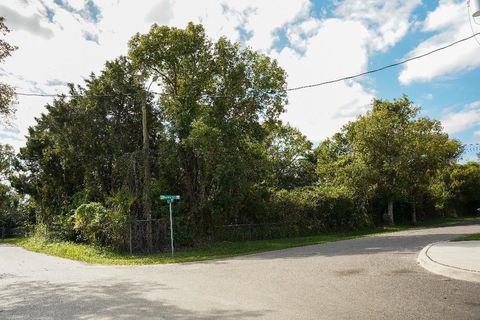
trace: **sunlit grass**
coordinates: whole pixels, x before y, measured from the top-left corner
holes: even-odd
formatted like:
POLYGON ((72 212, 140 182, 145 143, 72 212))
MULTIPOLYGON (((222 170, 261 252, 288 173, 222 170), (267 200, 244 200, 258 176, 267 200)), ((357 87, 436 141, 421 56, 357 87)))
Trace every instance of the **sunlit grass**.
POLYGON ((451 241, 480 241, 480 233, 476 233, 478 234, 474 234, 462 237, 457 238, 451 241))

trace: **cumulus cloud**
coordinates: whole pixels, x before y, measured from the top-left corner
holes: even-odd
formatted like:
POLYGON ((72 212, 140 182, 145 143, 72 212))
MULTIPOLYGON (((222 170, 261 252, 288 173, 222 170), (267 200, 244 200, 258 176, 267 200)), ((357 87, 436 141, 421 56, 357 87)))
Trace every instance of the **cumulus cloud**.
MULTIPOLYGON (((368 61, 367 44, 369 37, 369 31, 361 23, 354 21, 348 21, 332 18, 323 21, 320 28, 315 35, 308 40, 304 54, 300 55, 294 50, 288 47, 273 55, 289 73, 288 84, 292 87, 307 83, 312 83, 339 77, 346 74, 358 73, 365 70, 368 61), (337 41, 337 34, 343 34, 343 41, 337 41)), ((343 82, 330 86, 317 87, 300 91, 294 91, 289 94, 290 103, 283 117, 286 121, 299 128, 311 139, 315 141, 320 141, 331 135, 347 122, 366 110, 375 94, 356 82, 343 82)))
POLYGON ((447 133, 452 134, 462 132, 472 128, 480 123, 480 101, 477 101, 466 105, 461 111, 457 112, 451 112, 447 113, 445 117, 441 121, 444 128, 447 133))
POLYGON ((157 4, 153 6, 147 14, 146 18, 148 22, 153 22, 159 24, 166 24, 171 20, 173 16, 172 5, 172 1, 168 0, 162 0, 157 4))
POLYGON ((428 101, 433 99, 433 94, 429 93, 424 93, 426 94, 422 95, 422 99, 423 99, 428 101))
POLYGON ((49 28, 42 26, 42 21, 43 17, 38 14, 34 14, 30 16, 26 16, 22 15, 6 6, 0 4, 0 14, 5 17, 6 23, 10 29, 15 30, 22 30, 34 35, 39 36, 43 38, 49 39, 53 37, 53 32, 49 28))
POLYGON ((93 43, 99 44, 99 41, 98 34, 94 34, 90 32, 86 31, 83 31, 83 36, 85 40, 95 42, 93 43))
MULTIPOLYGON (((470 40, 459 44, 455 46, 439 52, 428 57, 430 63, 425 63, 419 60, 413 61, 405 65, 399 76, 399 80, 402 84, 406 85, 416 81, 421 82, 430 81, 435 78, 450 75, 456 72, 471 70, 480 66, 480 57, 478 44, 474 40, 470 40)), ((409 53, 408 57, 418 55, 449 44, 459 39, 472 34, 468 20, 467 10, 465 1, 445 0, 441 0, 438 7, 434 10, 429 12, 423 24, 422 32, 434 33, 409 53)), ((477 31, 480 31, 480 27, 477 26, 477 31)))
MULTIPOLYGON (((26 17, 38 17, 39 25, 44 28, 48 27, 53 37, 32 37, 33 33, 13 31, 8 38, 20 48, 7 61, 4 68, 10 72, 0 77, 25 92, 59 92, 67 90, 61 84, 71 82, 80 84, 90 72, 100 72, 105 62, 127 52, 127 42, 136 32, 145 33, 153 22, 183 28, 190 21, 203 24, 208 35, 214 39, 223 36, 276 58, 288 74, 288 87, 323 81, 365 71, 368 65, 369 56, 375 51, 384 51, 394 46, 416 22, 412 20, 412 12, 419 5, 420 0, 364 1, 345 0, 341 2, 333 1, 333 13, 324 8, 318 14, 313 12, 313 6, 310 0, 231 0, 227 1, 209 0, 197 1, 183 0, 131 1, 105 0, 100 1, 84 0, 54 0, 30 1, 26 4, 13 0, 7 0, 2 6, 17 14, 26 17)), ((303 131, 312 140, 319 141, 337 131, 342 125, 367 109, 376 92, 356 80, 327 86, 289 93, 289 104, 283 118, 303 131)), ((44 111, 43 107, 50 99, 34 97, 19 97, 17 126, 24 135, 29 125, 34 124, 34 117, 44 111)), ((11 141, 18 147, 24 142, 23 137, 21 142, 11 141)))
POLYGON ((96 3, 91 0, 54 0, 54 4, 58 6, 58 7, 78 16, 86 20, 96 23, 100 20, 102 16, 101 11, 99 7, 96 3))
POLYGON ((384 51, 393 46, 406 35, 410 27, 415 22, 412 18, 412 13, 415 8, 421 4, 421 0, 391 0, 387 1, 381 0, 347 0, 340 3, 336 10, 336 14, 342 18, 361 22, 366 27, 372 31, 370 34, 369 48, 372 50, 384 51))

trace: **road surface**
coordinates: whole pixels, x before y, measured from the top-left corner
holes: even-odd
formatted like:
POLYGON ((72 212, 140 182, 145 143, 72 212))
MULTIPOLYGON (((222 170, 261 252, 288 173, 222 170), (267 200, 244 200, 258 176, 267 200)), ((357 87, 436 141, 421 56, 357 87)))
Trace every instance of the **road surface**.
POLYGON ((0 245, 0 319, 384 319, 480 319, 480 284, 448 279, 428 272, 416 264, 417 254, 426 244, 480 231, 480 225, 458 225, 453 226, 413 230, 377 236, 264 253, 231 259, 194 263, 142 266, 109 266, 91 265, 29 252, 17 246, 0 245))

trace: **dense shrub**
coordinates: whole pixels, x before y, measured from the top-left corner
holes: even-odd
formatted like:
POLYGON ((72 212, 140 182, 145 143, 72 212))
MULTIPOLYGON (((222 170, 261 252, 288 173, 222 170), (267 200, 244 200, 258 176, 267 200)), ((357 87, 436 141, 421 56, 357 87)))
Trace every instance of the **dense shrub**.
POLYGON ((126 218, 120 210, 113 210, 105 208, 101 203, 92 202, 90 203, 80 205, 75 211, 73 218, 74 228, 78 235, 79 239, 97 245, 103 245, 115 247, 121 247, 125 238, 126 218))
POLYGON ((319 187, 311 187, 307 188, 300 188, 288 191, 286 190, 281 190, 274 193, 271 198, 270 215, 269 219, 291 227, 296 229, 295 231, 300 234, 311 233, 346 228, 357 228, 370 224, 370 220, 366 212, 365 204, 350 191, 342 188, 330 189, 319 187))

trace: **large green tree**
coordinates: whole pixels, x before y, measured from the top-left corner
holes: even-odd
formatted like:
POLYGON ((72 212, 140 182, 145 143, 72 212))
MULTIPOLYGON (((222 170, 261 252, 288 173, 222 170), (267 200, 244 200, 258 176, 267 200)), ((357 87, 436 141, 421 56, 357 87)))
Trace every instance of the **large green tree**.
MULTIPOLYGON (((25 174, 19 177, 16 185, 36 200, 41 219, 48 223, 55 216, 66 215, 79 204, 86 201, 102 201, 121 189, 139 195, 142 191, 141 163, 138 158, 142 140, 141 124, 142 120, 141 105, 146 94, 142 84, 125 58, 120 58, 106 64, 105 68, 99 76, 92 75, 87 81, 86 88, 70 86, 70 98, 60 96, 46 107, 47 113, 41 115, 37 120, 37 124, 29 129, 27 144, 21 151, 25 174)), ((161 131, 158 127, 156 118, 151 114, 148 120, 157 130, 150 134, 154 145, 158 143, 161 131)), ((147 95, 147 103, 152 104, 151 97, 147 95)))
POLYGON ((434 178, 438 176, 445 167, 454 162, 460 151, 461 147, 458 141, 449 139, 447 134, 443 132, 440 122, 418 117, 419 109, 405 96, 392 101, 375 99, 372 104, 372 109, 354 121, 344 126, 341 132, 322 143, 317 151, 318 159, 317 171, 321 182, 334 185, 348 185, 357 190, 364 199, 375 200, 380 204, 386 204, 387 209, 385 217, 388 224, 394 224, 394 215, 393 208, 396 201, 413 204, 411 220, 416 223, 416 205, 427 192, 434 178))
POLYGON ((198 237, 210 233, 213 224, 252 219, 244 210, 246 203, 252 201, 257 187, 265 175, 265 158, 262 146, 266 133, 262 123, 275 121, 286 103, 285 74, 276 62, 267 57, 221 38, 215 44, 207 38, 201 25, 189 24, 185 30, 154 25, 148 34, 134 36, 130 42, 129 57, 145 78, 156 79, 161 90, 160 101, 170 137, 176 143, 175 154, 178 175, 188 208, 188 222, 198 237))
POLYGON ((406 162, 405 173, 407 182, 407 190, 412 207, 411 222, 416 224, 417 220, 417 205, 427 196, 432 192, 432 186, 434 186, 444 170, 454 163, 461 152, 462 148, 459 141, 450 139, 446 133, 444 133, 440 121, 433 120, 425 118, 421 118, 411 122, 408 130, 405 144, 406 162))
POLYGON ((0 237, 2 237, 9 228, 17 227, 22 218, 19 206, 21 198, 11 187, 9 181, 10 176, 14 173, 15 168, 14 168, 16 160, 14 150, 10 145, 0 144, 0 237))
POLYGON ((480 207, 480 162, 469 162, 462 164, 457 164, 448 168, 445 172, 444 181, 446 185, 447 197, 447 207, 455 213, 453 214, 466 214, 468 215, 480 213, 476 210, 480 207))

